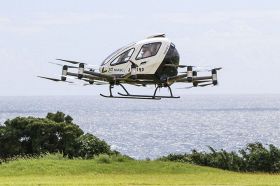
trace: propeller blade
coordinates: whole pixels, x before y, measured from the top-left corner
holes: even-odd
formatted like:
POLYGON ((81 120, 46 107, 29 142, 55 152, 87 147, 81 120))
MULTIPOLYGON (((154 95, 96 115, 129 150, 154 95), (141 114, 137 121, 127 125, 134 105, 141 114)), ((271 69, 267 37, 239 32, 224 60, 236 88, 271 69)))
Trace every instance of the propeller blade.
POLYGON ((61 79, 53 78, 42 76, 37 76, 37 77, 49 80, 57 82, 61 82, 60 81, 69 83, 73 83, 75 82, 67 81, 62 81, 61 79))
POLYGON ((49 80, 56 81, 57 82, 62 80, 60 79, 52 78, 41 76, 37 76, 37 77, 49 80))
POLYGON ((186 87, 176 88, 179 89, 189 89, 195 87, 193 86, 189 86, 191 87, 186 87))
POLYGON ((62 76, 60 77, 67 77, 65 78, 74 80, 79 79, 77 77, 69 76, 60 75, 62 76))
POLYGON ((170 64, 165 64, 164 66, 171 67, 175 67, 184 68, 188 66, 186 65, 180 65, 170 64))
MULTIPOLYGON (((65 66, 65 65, 57 63, 52 62, 48 62, 48 63, 60 66, 63 66, 61 67, 65 66)), ((69 66, 67 65, 68 68, 79 68, 74 66, 69 66)))
POLYGON ((211 82, 212 84, 212 80, 198 80, 193 82, 198 83, 202 83, 211 82))
POLYGON ((184 65, 168 64, 163 65, 169 67, 174 67, 185 68, 189 66, 193 67, 195 71, 199 72, 206 71, 210 71, 214 69, 216 70, 220 70, 223 68, 219 67, 215 68, 211 68, 210 66, 200 66, 184 65))
POLYGON ((211 83, 206 84, 199 85, 197 86, 203 87, 208 86, 213 84, 211 83))
POLYGON ((94 85, 106 85, 108 83, 95 82, 92 84, 88 83, 84 83, 83 86, 94 85))
MULTIPOLYGON (((81 80, 88 82, 93 81, 93 84, 97 85, 104 85, 109 83, 107 82, 105 82, 97 80, 92 79, 82 78, 81 80)), ((88 83, 83 84, 86 85, 93 85, 89 83, 88 83)))
POLYGON ((223 67, 220 67, 216 68, 213 69, 217 70, 221 70, 222 68, 223 67))
POLYGON ((196 71, 201 72, 209 71, 216 70, 221 70, 222 68, 221 67, 215 68, 213 68, 205 66, 206 67, 195 67, 196 71))
POLYGON ((109 83, 96 82, 95 81, 94 85, 105 85, 109 83))
MULTIPOLYGON (((211 72, 213 70, 220 70, 223 68, 220 67, 216 68, 212 68, 208 67, 210 68, 201 67, 197 67, 193 66, 195 68, 193 70, 197 72, 211 72)), ((181 73, 188 73, 186 72, 178 72, 181 73)))
POLYGON ((76 64, 80 64, 81 63, 86 64, 86 63, 75 61, 62 59, 55 59, 57 60, 69 63, 76 64))

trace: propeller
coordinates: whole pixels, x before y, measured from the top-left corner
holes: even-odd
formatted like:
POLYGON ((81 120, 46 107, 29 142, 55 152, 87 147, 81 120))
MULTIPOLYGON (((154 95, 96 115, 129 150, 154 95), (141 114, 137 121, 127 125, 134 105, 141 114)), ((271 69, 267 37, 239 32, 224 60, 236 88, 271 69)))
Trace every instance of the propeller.
POLYGON ((195 87, 193 86, 189 86, 191 87, 186 87, 176 88, 179 89, 189 89, 195 87))
POLYGON ((206 83, 208 84, 203 84, 197 86, 203 87, 208 86, 214 84, 212 83, 206 83))
MULTIPOLYGON (((177 88, 178 89, 189 89, 195 87, 199 87, 197 86, 202 87, 203 87, 211 85, 213 85, 212 81, 211 83, 202 84, 198 84, 195 86, 191 86, 187 87, 177 88)), ((201 83, 208 82, 210 81, 200 81, 197 83, 201 83)))
POLYGON ((71 60, 59 59, 55 59, 57 60, 69 63, 74 64, 81 64, 79 63, 87 64, 85 63, 71 60))
POLYGON ((79 67, 65 65, 57 63, 52 62, 48 62, 51 64, 58 65, 59 66, 63 66, 61 67, 66 66, 69 68, 77 68, 79 67))
POLYGON ((196 71, 199 72, 209 72, 213 70, 221 70, 222 68, 221 67, 215 68, 208 68, 200 67, 196 67, 196 71))
POLYGON ((101 85, 108 84, 108 82, 105 82, 93 79, 84 78, 80 79, 89 83, 85 83, 84 86, 89 85, 95 84, 96 85, 101 85))
MULTIPOLYGON (((75 61, 71 60, 57 59, 55 60, 57 60, 73 64, 83 64, 87 66, 87 69, 89 69, 89 71, 94 71, 99 69, 99 66, 97 65, 90 65, 86 63, 75 61)), ((63 65, 56 63, 54 63, 50 62, 50 63, 58 65, 63 66, 63 65)), ((69 66, 67 67, 74 68, 78 68, 80 67, 69 66)))
POLYGON ((83 86, 94 85, 107 85, 109 83, 96 82, 92 83, 94 84, 86 83, 84 83, 83 86))
MULTIPOLYGON (((181 68, 192 67, 196 69, 203 68, 211 69, 210 68, 212 67, 208 66, 206 66, 202 67, 204 66, 200 66, 186 65, 182 65, 170 64, 166 64, 163 66, 172 67, 177 67, 181 68)), ((221 69, 220 67, 219 71, 221 69)), ((217 69, 218 71, 218 68, 217 69)))
MULTIPOLYGON (((199 72, 211 72, 213 70, 221 70, 222 69, 220 66, 219 68, 207 69, 198 68, 194 69, 194 71, 199 72)), ((184 74, 188 73, 185 71, 183 72, 178 72, 184 74)))
POLYGON ((53 78, 42 76, 37 76, 37 77, 49 80, 57 82, 61 82, 60 81, 69 83, 73 83, 75 82, 65 80, 65 81, 60 80, 62 79, 53 78))
POLYGON ((197 80, 193 82, 198 83, 204 83, 209 82, 207 83, 211 82, 212 84, 212 81, 210 80, 197 80))
POLYGON ((188 66, 186 65, 182 65, 170 64, 166 64, 163 66, 170 67, 175 67, 184 68, 188 66))
POLYGON ((75 80, 79 78, 71 76, 60 75, 62 77, 66 77, 64 78, 75 80))

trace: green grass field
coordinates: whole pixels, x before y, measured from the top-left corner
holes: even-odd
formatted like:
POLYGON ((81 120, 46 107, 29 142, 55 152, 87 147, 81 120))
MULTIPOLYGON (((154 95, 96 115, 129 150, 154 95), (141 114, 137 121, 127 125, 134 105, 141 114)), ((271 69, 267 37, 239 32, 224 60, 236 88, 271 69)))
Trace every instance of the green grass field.
POLYGON ((197 166, 187 164, 171 162, 151 161, 139 161, 120 158, 106 159, 99 158, 91 160, 81 160, 77 159, 73 160, 65 159, 58 155, 49 155, 45 157, 37 159, 21 159, 8 162, 0 165, 0 184, 3 185, 244 185, 248 186, 249 185, 280 185, 280 175, 237 173, 212 168, 197 166))

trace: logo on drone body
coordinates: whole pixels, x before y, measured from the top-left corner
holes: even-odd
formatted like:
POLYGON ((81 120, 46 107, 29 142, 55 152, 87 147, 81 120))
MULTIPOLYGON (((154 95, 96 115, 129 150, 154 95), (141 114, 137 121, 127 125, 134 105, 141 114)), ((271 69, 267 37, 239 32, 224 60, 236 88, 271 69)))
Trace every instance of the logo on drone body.
POLYGON ((116 68, 114 68, 113 71, 116 72, 124 72, 124 69, 116 68))
POLYGON ((108 72, 106 71, 108 70, 103 67, 101 71, 103 73, 108 72))

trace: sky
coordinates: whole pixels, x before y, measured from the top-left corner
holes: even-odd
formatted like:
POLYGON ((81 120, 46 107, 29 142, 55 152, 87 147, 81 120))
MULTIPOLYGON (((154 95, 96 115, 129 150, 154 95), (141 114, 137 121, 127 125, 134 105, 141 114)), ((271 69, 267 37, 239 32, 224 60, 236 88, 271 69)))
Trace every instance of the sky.
MULTIPOLYGON (((71 0, 49 1, 25 0, 12 0, 6 1, 0 0, 0 96, 33 96, 56 95, 97 95, 101 92, 107 92, 108 86, 92 86, 70 85, 63 83, 57 83, 37 78, 36 75, 43 75, 57 77, 62 73, 60 67, 49 64, 59 58, 81 61, 98 66, 110 53, 126 44, 143 39, 155 33, 166 33, 167 37, 174 43, 180 54, 180 64, 200 66, 223 67, 218 76, 220 86, 189 89, 177 89, 173 91, 179 94, 280 94, 280 86, 278 82, 280 78, 280 1, 274 0, 233 0, 229 1, 219 0, 208 1, 204 0, 143 0, 139 1, 119 0, 105 0, 99 1, 89 0, 77 1, 71 0)), ((128 87, 135 92, 143 91, 152 92, 150 88, 128 87)), ((175 87, 183 87, 187 85, 176 85, 175 87)))

